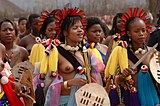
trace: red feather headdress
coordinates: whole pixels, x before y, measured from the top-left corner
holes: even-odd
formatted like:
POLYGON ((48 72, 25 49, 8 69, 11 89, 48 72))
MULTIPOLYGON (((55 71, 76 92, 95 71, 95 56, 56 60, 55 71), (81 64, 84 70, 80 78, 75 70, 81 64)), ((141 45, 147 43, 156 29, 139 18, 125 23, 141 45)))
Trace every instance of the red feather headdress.
POLYGON ((38 23, 38 30, 40 31, 41 28, 43 24, 47 17, 52 17, 56 15, 56 13, 57 15, 60 10, 56 9, 58 10, 55 10, 50 13, 50 12, 46 10, 42 12, 38 23))
POLYGON ((56 30, 58 35, 61 35, 61 29, 63 21, 67 16, 78 16, 82 17, 82 23, 84 30, 85 30, 87 22, 86 19, 86 17, 83 11, 76 7, 74 8, 65 8, 61 10, 62 11, 57 14, 56 15, 56 30))
POLYGON ((149 25, 150 17, 148 17, 148 15, 142 8, 141 10, 138 8, 129 8, 129 13, 124 13, 122 17, 121 16, 122 21, 121 28, 121 36, 125 35, 126 33, 126 22, 132 17, 139 17, 140 18, 145 22, 146 26, 147 33, 149 33, 152 28, 150 23, 149 25))

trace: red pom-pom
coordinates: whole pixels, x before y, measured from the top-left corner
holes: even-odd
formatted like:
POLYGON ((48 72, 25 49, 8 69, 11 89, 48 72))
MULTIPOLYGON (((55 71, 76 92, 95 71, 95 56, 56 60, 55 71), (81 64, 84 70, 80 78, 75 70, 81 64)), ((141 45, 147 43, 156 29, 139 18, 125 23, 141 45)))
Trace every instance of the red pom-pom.
POLYGON ((132 87, 131 90, 132 93, 136 93, 137 91, 136 87, 132 87))

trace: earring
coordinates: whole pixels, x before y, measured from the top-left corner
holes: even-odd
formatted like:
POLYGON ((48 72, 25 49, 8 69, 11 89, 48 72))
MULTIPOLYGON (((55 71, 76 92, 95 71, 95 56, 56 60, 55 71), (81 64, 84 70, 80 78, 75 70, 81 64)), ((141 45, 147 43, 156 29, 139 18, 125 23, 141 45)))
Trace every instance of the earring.
POLYGON ((130 37, 129 38, 129 47, 131 50, 132 46, 132 41, 130 37))

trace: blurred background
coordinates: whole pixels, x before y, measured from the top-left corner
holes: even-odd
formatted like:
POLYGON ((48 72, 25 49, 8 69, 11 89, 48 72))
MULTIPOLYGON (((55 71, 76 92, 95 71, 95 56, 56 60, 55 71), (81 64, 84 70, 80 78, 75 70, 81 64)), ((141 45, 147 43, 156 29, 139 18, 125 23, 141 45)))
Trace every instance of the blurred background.
MULTIPOLYGON (((51 11, 54 9, 62 9, 64 6, 69 7, 79 7, 85 11, 86 15, 91 16, 99 16, 103 18, 107 21, 108 20, 111 20, 116 13, 121 12, 127 11, 128 7, 138 7, 142 8, 148 12, 151 12, 154 18, 153 23, 153 25, 156 21, 158 12, 160 9, 160 0, 0 0, 0 19, 5 19, 3 18, 8 17, 12 19, 14 18, 16 21, 16 18, 23 16, 27 17, 29 14, 34 13, 39 13, 44 10, 48 10, 51 11)), ((111 24, 110 23, 110 22, 111 21, 105 23, 111 24)))

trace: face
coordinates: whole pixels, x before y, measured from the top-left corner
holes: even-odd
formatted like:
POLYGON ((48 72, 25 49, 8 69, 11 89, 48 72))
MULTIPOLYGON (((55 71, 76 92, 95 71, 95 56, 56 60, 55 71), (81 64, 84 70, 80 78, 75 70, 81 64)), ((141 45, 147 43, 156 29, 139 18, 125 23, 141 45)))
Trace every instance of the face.
POLYGON ((98 24, 96 24, 92 26, 87 30, 87 33, 86 31, 87 37, 89 42, 93 42, 97 43, 101 41, 100 40, 102 35, 102 29, 100 25, 98 24))
POLYGON ((18 26, 19 30, 22 34, 24 31, 25 33, 26 27, 27 20, 21 20, 18 26))
POLYGON ((34 18, 31 24, 32 31, 37 34, 38 34, 38 24, 39 18, 34 18))
POLYGON ((77 21, 74 25, 70 27, 68 32, 65 31, 64 34, 66 38, 67 43, 71 45, 73 44, 73 45, 78 43, 82 41, 84 33, 83 26, 81 22, 82 21, 77 21))
POLYGON ((129 37, 131 37, 133 43, 142 44, 145 42, 147 36, 146 31, 146 26, 143 20, 138 19, 136 20, 130 25, 129 24, 129 29, 128 33, 129 37))
POLYGON ((56 29, 55 31, 56 26, 55 22, 52 22, 48 24, 46 30, 46 34, 48 38, 55 38, 56 36, 56 29))
POLYGON ((118 17, 117 18, 117 22, 116 20, 117 26, 117 28, 120 30, 121 29, 122 19, 118 17))
POLYGON ((15 34, 15 30, 13 26, 10 22, 3 22, 1 26, 0 32, 0 36, 1 42, 8 43, 9 43, 13 42, 16 38, 15 34))

